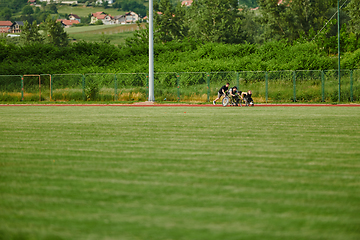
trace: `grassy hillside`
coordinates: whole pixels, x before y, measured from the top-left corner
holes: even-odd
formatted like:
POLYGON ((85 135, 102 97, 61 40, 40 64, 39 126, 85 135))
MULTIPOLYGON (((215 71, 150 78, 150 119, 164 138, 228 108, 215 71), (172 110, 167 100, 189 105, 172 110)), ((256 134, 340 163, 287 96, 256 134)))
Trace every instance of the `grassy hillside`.
POLYGON ((74 7, 66 5, 62 5, 58 6, 58 13, 67 14, 75 14, 81 17, 85 17, 92 13, 96 12, 100 12, 102 11, 106 13, 112 15, 110 16, 122 15, 126 12, 122 11, 117 11, 117 9, 111 8, 95 7, 90 7, 92 6, 87 7, 83 6, 76 6, 74 7))
POLYGON ((107 38, 110 40, 112 44, 118 45, 124 43, 126 38, 131 37, 136 29, 138 28, 136 24, 129 24, 125 25, 95 25, 91 26, 73 27, 64 30, 69 34, 70 38, 76 39, 76 41, 84 40, 85 41, 92 41, 99 42, 105 33, 107 38))

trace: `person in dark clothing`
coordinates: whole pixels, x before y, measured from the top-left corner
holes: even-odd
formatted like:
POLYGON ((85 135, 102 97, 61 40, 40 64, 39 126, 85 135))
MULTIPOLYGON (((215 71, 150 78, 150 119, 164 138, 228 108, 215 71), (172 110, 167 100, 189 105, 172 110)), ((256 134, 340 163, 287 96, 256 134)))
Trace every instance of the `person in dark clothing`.
POLYGON ((237 89, 237 86, 232 87, 234 88, 230 88, 229 93, 230 97, 231 97, 233 103, 235 103, 233 104, 237 106, 239 103, 240 99, 239 96, 240 98, 242 93, 240 90, 240 93, 237 89))
POLYGON ((213 101, 213 105, 216 105, 216 101, 220 99, 222 97, 220 96, 225 96, 227 91, 228 91, 229 85, 231 84, 227 83, 225 83, 227 84, 223 86, 219 89, 218 93, 218 97, 213 101))
POLYGON ((242 96, 241 94, 243 100, 245 101, 246 105, 250 105, 253 106, 254 104, 252 97, 252 93, 250 90, 247 92, 242 92, 242 96))

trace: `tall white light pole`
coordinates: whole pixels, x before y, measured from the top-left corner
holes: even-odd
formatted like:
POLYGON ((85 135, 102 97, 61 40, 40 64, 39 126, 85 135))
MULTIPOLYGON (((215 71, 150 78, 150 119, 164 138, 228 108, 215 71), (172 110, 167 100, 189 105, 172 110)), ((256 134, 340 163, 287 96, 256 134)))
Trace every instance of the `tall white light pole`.
POLYGON ((154 94, 154 61, 153 38, 153 0, 149 0, 149 96, 148 101, 153 102, 155 101, 154 94))
POLYGON ((337 17, 338 35, 338 102, 342 101, 341 100, 341 74, 340 57, 340 15, 339 0, 337 2, 337 7, 338 13, 337 17))

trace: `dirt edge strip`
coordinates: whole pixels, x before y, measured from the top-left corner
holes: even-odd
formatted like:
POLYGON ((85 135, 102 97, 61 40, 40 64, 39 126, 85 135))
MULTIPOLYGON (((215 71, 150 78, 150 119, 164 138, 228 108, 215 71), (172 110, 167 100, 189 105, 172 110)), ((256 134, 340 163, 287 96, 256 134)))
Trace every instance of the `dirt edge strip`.
MULTIPOLYGON (((222 107, 222 105, 218 104, 214 106, 215 105, 209 104, 150 104, 152 105, 146 104, 137 103, 135 104, 0 104, 0 107, 13 106, 17 107, 18 106, 45 106, 49 107, 52 106, 56 107, 67 106, 79 106, 83 107, 100 106, 104 107, 105 106, 130 107, 222 107)), ((258 104, 253 107, 360 107, 360 104, 258 104)), ((236 108, 240 108, 242 107, 228 106, 231 107, 236 108)))

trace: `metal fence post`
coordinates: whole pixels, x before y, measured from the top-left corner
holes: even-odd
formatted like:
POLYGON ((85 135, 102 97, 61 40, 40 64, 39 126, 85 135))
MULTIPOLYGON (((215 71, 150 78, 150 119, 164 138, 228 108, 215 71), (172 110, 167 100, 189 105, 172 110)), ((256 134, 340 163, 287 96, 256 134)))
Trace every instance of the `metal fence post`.
POLYGON ((239 72, 236 72, 236 85, 239 90, 239 72))
POLYGON ((50 100, 51 102, 53 98, 52 89, 52 74, 50 74, 50 100))
POLYGON ((177 89, 178 103, 180 100, 180 74, 177 73, 176 75, 177 77, 177 89))
POLYGON ((207 102, 211 101, 210 100, 210 74, 209 73, 205 73, 207 74, 207 102))
POLYGON ((353 102, 353 70, 350 70, 350 102, 353 102))
POLYGON ((83 101, 86 101, 85 90, 85 76, 83 73, 82 78, 82 86, 83 93, 82 96, 83 94, 82 98, 83 96, 83 101))
POLYGON ((265 75, 265 84, 266 98, 266 103, 268 103, 268 73, 266 70, 265 75))
POLYGON ((21 77, 21 101, 24 101, 24 79, 22 74, 21 77))
POLYGON ((118 99, 117 90, 117 77, 115 73, 114 76, 114 86, 115 90, 114 88, 115 97, 115 101, 119 100, 118 99))
POLYGON ((293 71, 293 101, 296 102, 297 101, 296 98, 296 71, 293 71))
POLYGON ((41 77, 39 74, 39 101, 41 101, 41 77))
POLYGON ((146 82, 147 92, 146 90, 147 98, 145 99, 149 99, 149 76, 147 73, 146 78, 146 82))
POLYGON ((322 102, 326 101, 325 100, 325 77, 323 69, 321 72, 321 81, 322 95, 322 102))

